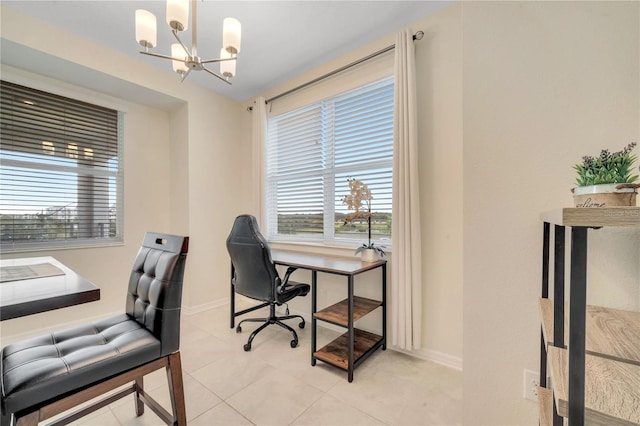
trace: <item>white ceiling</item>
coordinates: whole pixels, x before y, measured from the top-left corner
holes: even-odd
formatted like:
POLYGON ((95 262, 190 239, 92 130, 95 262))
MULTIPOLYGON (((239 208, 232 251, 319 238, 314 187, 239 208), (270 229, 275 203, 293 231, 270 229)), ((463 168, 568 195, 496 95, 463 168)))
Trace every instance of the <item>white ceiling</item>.
MULTIPOLYGON (((205 72, 191 72, 187 78, 191 81, 234 99, 244 101, 311 69, 412 23, 447 6, 452 1, 232 1, 198 0, 198 54, 204 59, 217 58, 221 46, 222 20, 229 15, 242 22, 242 47, 237 63, 237 74, 230 86, 205 72)), ((148 64, 172 73, 170 61, 138 54, 140 46, 135 41, 134 15, 137 8, 147 9, 156 15, 158 26, 158 45, 154 52, 170 54, 170 45, 174 40, 165 22, 165 0, 89 1, 62 1, 2 0, 3 5, 70 31, 84 38, 120 51, 148 64)), ((19 50, 3 47, 3 62, 20 61, 12 55, 19 55, 19 50)), ((191 27, 180 36, 187 45, 191 46, 191 27)), ((218 72, 217 65, 212 64, 210 68, 218 72)))

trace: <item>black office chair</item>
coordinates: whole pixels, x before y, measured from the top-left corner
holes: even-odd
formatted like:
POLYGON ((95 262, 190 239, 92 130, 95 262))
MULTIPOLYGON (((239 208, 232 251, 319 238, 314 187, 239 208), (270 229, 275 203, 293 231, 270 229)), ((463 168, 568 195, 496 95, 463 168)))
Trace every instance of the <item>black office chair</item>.
POLYGON ((87 407, 67 415, 52 424, 66 424, 134 392, 136 415, 143 415, 145 403, 168 424, 186 425, 186 416, 179 345, 180 318, 183 278, 189 238, 148 232, 134 262, 128 285, 125 313, 95 322, 11 344, 1 350, 1 400, 2 426, 9 425, 14 421, 19 425, 34 425, 126 384, 130 386, 87 407), (143 376, 162 368, 166 368, 173 414, 170 414, 143 390, 143 376))
POLYGON ((303 329, 305 325, 305 319, 299 315, 289 315, 288 307, 284 316, 276 316, 275 307, 286 303, 295 297, 307 295, 310 290, 310 285, 289 281, 289 277, 296 268, 289 267, 282 280, 272 260, 268 243, 261 233, 255 217, 250 215, 241 215, 236 218, 232 229, 226 243, 232 264, 232 280, 233 290, 237 293, 264 303, 239 312, 234 312, 234 302, 231 307, 232 329, 235 317, 268 306, 270 307, 270 313, 268 318, 251 318, 242 320, 235 329, 240 334, 242 322, 265 322, 253 332, 244 346, 244 351, 250 351, 253 338, 270 324, 276 324, 290 331, 293 337, 290 344, 293 349, 298 345, 298 337, 296 331, 281 321, 298 317, 301 321, 298 326, 303 329))

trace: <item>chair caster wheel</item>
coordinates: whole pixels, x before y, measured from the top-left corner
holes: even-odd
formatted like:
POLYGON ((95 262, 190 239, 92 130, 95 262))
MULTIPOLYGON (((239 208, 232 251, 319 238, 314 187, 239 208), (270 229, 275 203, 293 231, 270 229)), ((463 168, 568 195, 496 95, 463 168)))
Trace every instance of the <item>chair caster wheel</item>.
POLYGON ((245 352, 247 352, 251 350, 251 345, 249 344, 245 344, 243 347, 245 352))
POLYGON ((298 343, 298 341, 296 340, 292 340, 290 343, 291 348, 293 348, 297 347, 298 343))
POLYGON ((304 329, 305 327, 305 322, 300 322, 298 326, 299 326, 300 329, 304 329))
POLYGON ((237 326, 236 329, 236 333, 241 333, 242 329, 241 330, 241 326, 237 326))

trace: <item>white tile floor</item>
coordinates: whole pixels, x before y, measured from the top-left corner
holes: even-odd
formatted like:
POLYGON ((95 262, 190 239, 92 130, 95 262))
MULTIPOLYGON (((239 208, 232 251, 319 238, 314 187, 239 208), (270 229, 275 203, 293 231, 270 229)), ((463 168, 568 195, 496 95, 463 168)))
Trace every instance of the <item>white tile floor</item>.
MULTIPOLYGON (((255 338, 250 352, 244 352, 243 346, 251 331, 257 327, 256 323, 245 323, 241 335, 229 327, 229 307, 225 306, 190 316, 182 316, 181 351, 188 423, 194 425, 461 425, 462 393, 462 373, 433 363, 424 361, 390 350, 376 352, 355 370, 353 383, 348 383, 345 372, 318 361, 315 367, 310 366, 310 324, 303 330, 298 330, 296 321, 290 321, 299 333, 300 343, 296 349, 290 348, 290 334, 278 326, 270 326, 255 338)), ((162 421, 147 407, 143 416, 135 418, 132 395, 96 412, 76 423, 87 425, 162 425, 162 421)), ((170 407, 165 374, 157 372, 145 378, 145 389, 165 407, 170 407)), ((332 339, 338 332, 321 328, 318 332, 319 347, 332 339)), ((255 312, 246 317, 262 315, 255 312)))

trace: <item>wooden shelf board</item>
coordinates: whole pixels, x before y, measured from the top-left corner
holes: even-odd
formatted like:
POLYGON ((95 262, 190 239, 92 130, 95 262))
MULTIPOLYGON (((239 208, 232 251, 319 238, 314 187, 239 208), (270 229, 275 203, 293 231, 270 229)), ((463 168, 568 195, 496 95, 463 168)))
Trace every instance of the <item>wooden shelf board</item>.
MULTIPOLYGON (((640 365, 640 312, 628 311, 608 308, 597 306, 587 305, 586 318, 586 351, 590 354, 605 357, 624 362, 640 365)), ((545 344, 553 343, 553 299, 540 298, 540 306, 541 320, 545 344)), ((568 341, 568 305, 565 305, 565 348, 568 341)))
POLYGON ((640 227, 640 207, 610 207, 606 208, 564 208, 542 213, 541 218, 543 221, 564 226, 580 226, 591 227, 614 226, 636 226, 640 227))
MULTIPOLYGON (((321 349, 315 352, 314 356, 318 359, 340 368, 344 370, 348 370, 348 332, 337 338, 321 349)), ((354 329, 354 363, 371 348, 381 341, 382 337, 373 333, 358 329, 354 329)))
MULTIPOLYGON (((554 315, 553 310, 553 300, 548 298, 539 298, 539 306, 541 322, 543 337, 547 351, 549 344, 553 344, 553 319, 554 315)), ((567 321, 565 321, 565 342, 566 340, 566 327, 567 321)))
MULTIPOLYGON (((348 298, 313 314, 315 318, 346 327, 348 326, 348 298)), ((353 320, 354 322, 371 312, 383 304, 379 301, 356 296, 355 295, 353 303, 353 320)))
MULTIPOLYGON (((587 355, 585 359, 585 424, 614 426, 621 425, 627 426, 640 425, 640 366, 591 355, 587 355)), ((568 417, 568 354, 566 349, 550 346, 548 352, 548 358, 553 386, 553 393, 558 411, 561 416, 568 417)))
POLYGON ((539 422, 540 426, 552 426, 553 422, 553 399, 552 390, 539 386, 538 389, 539 416, 539 422))

